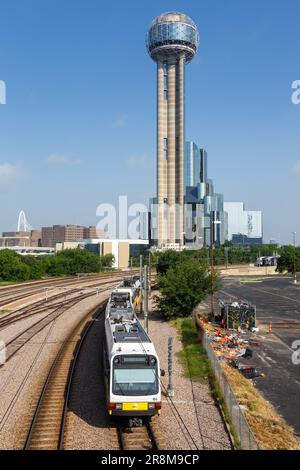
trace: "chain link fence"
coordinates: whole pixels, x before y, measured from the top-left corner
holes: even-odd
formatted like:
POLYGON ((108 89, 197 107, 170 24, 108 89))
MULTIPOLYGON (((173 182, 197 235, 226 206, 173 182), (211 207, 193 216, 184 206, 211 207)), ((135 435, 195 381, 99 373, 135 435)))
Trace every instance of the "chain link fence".
POLYGON ((209 338, 205 332, 203 332, 203 345, 211 362, 215 375, 223 394, 225 402, 232 420, 233 426, 237 434, 242 450, 259 450, 259 445, 246 419, 244 412, 239 404, 224 372, 211 345, 209 338))

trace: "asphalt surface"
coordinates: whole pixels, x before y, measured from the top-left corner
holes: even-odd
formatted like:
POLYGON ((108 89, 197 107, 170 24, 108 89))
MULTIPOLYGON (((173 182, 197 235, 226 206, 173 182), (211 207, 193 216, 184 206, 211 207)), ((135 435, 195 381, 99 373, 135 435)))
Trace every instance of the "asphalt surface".
MULTIPOLYGON (((248 278, 244 276, 240 278, 227 278, 223 280, 223 287, 217 297, 226 300, 239 298, 255 304, 257 308, 257 321, 260 331, 256 336, 259 345, 254 349, 253 358, 248 361, 257 367, 258 371, 262 373, 261 377, 255 379, 257 387, 283 417, 295 430, 296 434, 300 435, 300 409, 299 405, 300 391, 300 365, 294 364, 292 358, 295 351, 292 347, 294 341, 300 341, 300 285, 294 285, 291 278, 283 277, 273 278, 248 278), (272 333, 268 333, 270 322, 272 326, 272 333)), ((297 349, 300 351, 300 344, 297 349)))

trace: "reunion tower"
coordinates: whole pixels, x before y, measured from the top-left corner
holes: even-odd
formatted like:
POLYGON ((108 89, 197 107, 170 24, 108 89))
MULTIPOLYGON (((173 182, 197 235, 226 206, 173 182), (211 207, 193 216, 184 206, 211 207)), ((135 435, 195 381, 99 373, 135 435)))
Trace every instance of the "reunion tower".
POLYGON ((185 64, 192 60, 199 46, 199 35, 197 27, 193 21, 185 14, 176 12, 169 12, 156 17, 149 28, 147 36, 147 46, 150 56, 157 64, 157 202, 158 206, 157 221, 157 243, 158 247, 177 244, 182 248, 184 244, 184 157, 185 131, 185 64))

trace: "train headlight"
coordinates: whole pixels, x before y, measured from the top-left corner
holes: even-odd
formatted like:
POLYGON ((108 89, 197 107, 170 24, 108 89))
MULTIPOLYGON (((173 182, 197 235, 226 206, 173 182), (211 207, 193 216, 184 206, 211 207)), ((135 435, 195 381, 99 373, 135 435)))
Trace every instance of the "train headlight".
POLYGON ((117 403, 116 406, 116 410, 122 410, 122 403, 117 403))
POLYGON ((113 360, 114 364, 115 365, 121 364, 120 363, 120 359, 118 357, 114 358, 114 362, 113 360))
POLYGON ((148 409, 155 409, 155 403, 149 403, 148 405, 148 409))
POLYGON ((156 364, 156 358, 155 357, 151 357, 150 360, 150 365, 153 366, 156 364))

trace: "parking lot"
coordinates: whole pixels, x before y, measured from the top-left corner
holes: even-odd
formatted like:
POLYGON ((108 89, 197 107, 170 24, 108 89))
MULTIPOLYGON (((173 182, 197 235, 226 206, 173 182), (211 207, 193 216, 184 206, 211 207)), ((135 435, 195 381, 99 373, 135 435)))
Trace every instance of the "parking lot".
POLYGON ((237 298, 246 300, 257 306, 257 321, 260 331, 257 335, 259 343, 250 362, 257 367, 262 376, 255 380, 257 387, 300 436, 300 413, 299 408, 300 386, 300 366, 293 363, 292 357, 295 352, 292 348, 293 343, 300 340, 300 285, 294 285, 290 277, 252 278, 232 278, 228 277, 223 279, 223 286, 217 297, 226 301, 237 298), (268 332, 272 327, 272 333, 268 332))

